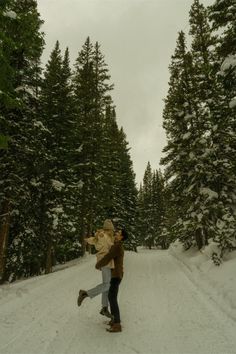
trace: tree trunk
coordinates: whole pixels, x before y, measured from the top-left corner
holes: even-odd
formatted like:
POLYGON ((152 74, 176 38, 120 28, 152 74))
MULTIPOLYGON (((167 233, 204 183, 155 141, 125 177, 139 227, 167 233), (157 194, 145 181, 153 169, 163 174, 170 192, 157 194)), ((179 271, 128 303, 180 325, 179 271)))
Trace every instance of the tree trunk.
POLYGON ((48 274, 52 272, 52 238, 50 235, 50 239, 48 241, 47 250, 46 259, 45 274, 48 274))
POLYGON ((86 231, 86 227, 85 222, 86 218, 86 214, 85 197, 87 191, 87 187, 85 187, 85 182, 83 186, 81 205, 81 219, 80 228, 81 226, 80 233, 80 242, 82 249, 82 256, 85 255, 86 249, 86 245, 84 240, 86 231))
POLYGON ((82 217, 81 227, 80 234, 80 242, 82 249, 82 255, 85 255, 86 249, 86 245, 84 240, 86 231, 85 230, 85 224, 84 217, 82 217))
POLYGON ((205 228, 203 229, 204 239, 204 246, 207 246, 209 244, 208 240, 208 236, 207 229, 205 228))
POLYGON ((6 254, 8 242, 9 229, 10 221, 10 204, 9 200, 6 200, 3 205, 2 215, 2 219, 3 219, 0 226, 0 283, 4 281, 5 268, 6 260, 6 254))
POLYGON ((202 248, 204 244, 203 239, 202 230, 203 229, 199 228, 197 230, 196 228, 195 235, 196 243, 198 247, 199 251, 202 248))

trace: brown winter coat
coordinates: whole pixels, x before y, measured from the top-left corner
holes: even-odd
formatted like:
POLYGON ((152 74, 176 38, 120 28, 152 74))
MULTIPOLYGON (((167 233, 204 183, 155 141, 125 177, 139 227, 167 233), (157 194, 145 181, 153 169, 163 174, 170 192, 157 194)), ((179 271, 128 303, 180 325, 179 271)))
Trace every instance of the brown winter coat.
POLYGON ((112 278, 118 278, 122 279, 123 275, 123 268, 124 250, 123 245, 121 241, 117 242, 115 242, 115 243, 111 248, 109 252, 100 260, 97 262, 96 266, 97 270, 106 265, 113 259, 114 261, 114 269, 112 269, 112 278))

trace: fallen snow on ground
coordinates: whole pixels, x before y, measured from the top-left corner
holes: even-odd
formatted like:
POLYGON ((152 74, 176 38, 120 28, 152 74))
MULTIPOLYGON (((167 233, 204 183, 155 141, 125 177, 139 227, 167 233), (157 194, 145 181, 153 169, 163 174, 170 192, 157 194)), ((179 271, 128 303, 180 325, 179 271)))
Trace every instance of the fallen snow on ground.
MULTIPOLYGON (((214 302, 230 317, 236 320, 236 271, 235 273, 236 265, 236 251, 227 254, 224 259, 224 262, 219 266, 214 265, 211 256, 212 252, 218 252, 213 248, 216 247, 213 242, 200 252, 194 248, 184 252, 182 244, 178 241, 174 242, 169 249, 169 253, 176 257, 182 265, 182 269, 190 280, 206 294, 211 297, 214 302)), ((235 352, 236 354, 236 347, 235 352)))
POLYGON ((104 317, 99 314, 101 297, 97 297, 92 300, 86 299, 79 309, 76 304, 79 288, 88 289, 100 282, 101 273, 94 268, 95 256, 87 256, 70 267, 50 274, 33 278, 13 284, 0 287, 0 354, 99 354, 131 354, 135 353, 146 354, 231 354, 236 353, 236 322, 202 289, 202 285, 195 282, 195 272, 188 269, 184 263, 188 264, 187 260, 182 263, 176 257, 180 250, 176 247, 170 251, 152 250, 141 250, 137 253, 125 252, 125 275, 120 286, 119 299, 123 329, 122 333, 108 333, 104 317), (189 276, 194 273, 193 279, 189 276), (175 258, 170 252, 175 253, 175 258))

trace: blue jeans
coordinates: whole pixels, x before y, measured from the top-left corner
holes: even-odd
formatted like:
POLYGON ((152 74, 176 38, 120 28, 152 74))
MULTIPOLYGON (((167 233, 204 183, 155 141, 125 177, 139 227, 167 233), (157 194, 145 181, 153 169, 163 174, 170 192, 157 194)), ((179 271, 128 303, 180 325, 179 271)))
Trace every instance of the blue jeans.
POLYGON ((101 268, 102 274, 102 280, 103 282, 95 287, 89 290, 87 290, 87 293, 90 298, 92 298, 102 293, 102 306, 104 307, 108 307, 108 292, 110 287, 111 275, 111 269, 108 267, 103 267, 101 268))

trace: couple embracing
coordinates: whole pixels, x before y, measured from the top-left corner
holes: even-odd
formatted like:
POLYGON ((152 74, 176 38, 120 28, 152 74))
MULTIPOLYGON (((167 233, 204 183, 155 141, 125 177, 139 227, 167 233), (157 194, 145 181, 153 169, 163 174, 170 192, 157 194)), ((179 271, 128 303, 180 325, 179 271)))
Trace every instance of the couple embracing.
POLYGON ((97 257, 96 269, 100 269, 102 272, 102 283, 89 290, 80 290, 77 302, 80 307, 85 298, 89 297, 92 298, 102 293, 102 310, 99 312, 111 319, 109 323, 110 327, 107 331, 110 332, 121 332, 122 329, 121 324, 119 307, 117 299, 119 288, 119 286, 123 276, 123 264, 124 252, 123 243, 128 237, 127 232, 123 229, 119 229, 115 230, 112 220, 108 219, 103 223, 103 228, 97 231, 94 237, 90 237, 85 239, 86 242, 95 246, 96 250, 98 251, 96 255, 97 257), (108 302, 110 305, 110 313, 108 309, 108 302))

